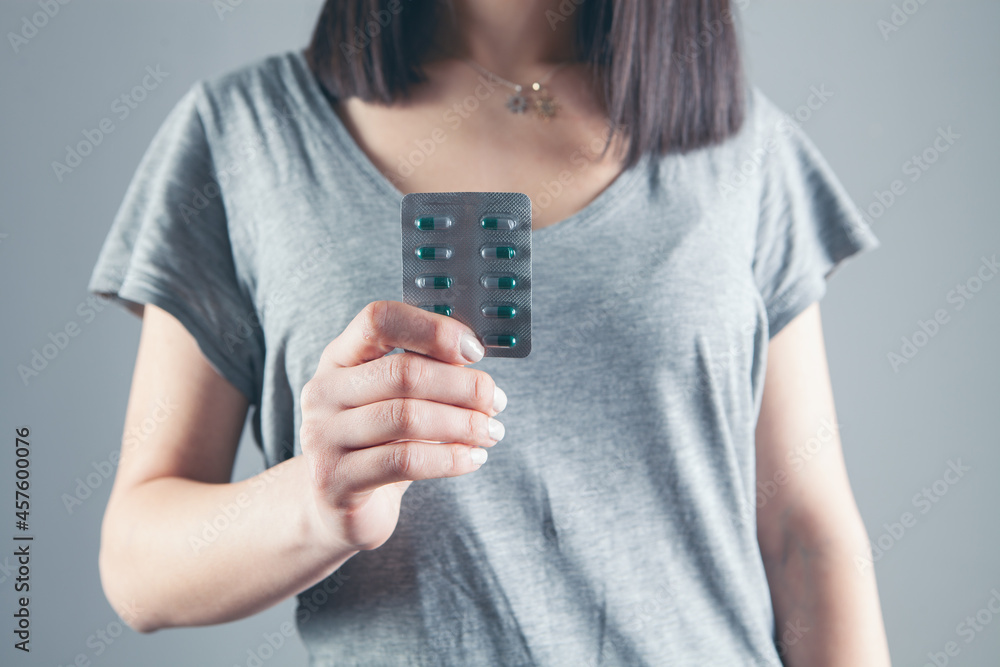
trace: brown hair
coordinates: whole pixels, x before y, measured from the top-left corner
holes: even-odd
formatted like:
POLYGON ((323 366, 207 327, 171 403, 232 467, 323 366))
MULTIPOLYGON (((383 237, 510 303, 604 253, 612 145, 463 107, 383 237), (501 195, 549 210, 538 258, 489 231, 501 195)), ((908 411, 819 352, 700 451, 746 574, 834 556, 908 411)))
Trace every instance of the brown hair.
MULTIPOLYGON (((722 141, 740 129, 745 115, 744 80, 737 33, 730 0, 564 0, 557 11, 546 15, 553 28, 560 22, 575 21, 577 60, 589 64, 611 126, 622 129, 627 140, 626 168, 635 165, 645 153, 661 155, 671 152, 685 152, 722 141)), ((421 64, 440 14, 440 0, 326 0, 305 55, 314 74, 333 98, 356 97, 389 103, 408 94, 409 86, 425 79, 421 64)))

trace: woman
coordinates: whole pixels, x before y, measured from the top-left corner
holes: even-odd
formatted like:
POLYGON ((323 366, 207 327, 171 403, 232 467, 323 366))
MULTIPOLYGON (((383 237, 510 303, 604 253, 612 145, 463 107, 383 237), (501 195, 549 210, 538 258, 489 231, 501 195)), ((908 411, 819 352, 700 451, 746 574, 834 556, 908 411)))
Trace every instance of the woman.
POLYGON ((877 245, 829 168, 799 129, 742 78, 730 4, 721 0, 642 2, 329 0, 306 52, 279 55, 191 89, 170 115, 143 160, 105 245, 90 287, 141 312, 143 324, 125 427, 128 433, 165 404, 172 408, 138 447, 125 447, 104 522, 99 566, 111 605, 141 610, 132 623, 139 631, 240 619, 298 593, 298 628, 315 664, 578 665, 582 664, 883 665, 889 662, 873 573, 855 565, 869 550, 842 461, 817 305, 829 273, 846 258, 877 245), (533 198, 533 350, 527 359, 483 358, 482 344, 459 321, 399 303, 399 198, 419 191, 516 191, 533 198), (247 413, 269 469, 248 481, 229 483, 235 452, 247 413))

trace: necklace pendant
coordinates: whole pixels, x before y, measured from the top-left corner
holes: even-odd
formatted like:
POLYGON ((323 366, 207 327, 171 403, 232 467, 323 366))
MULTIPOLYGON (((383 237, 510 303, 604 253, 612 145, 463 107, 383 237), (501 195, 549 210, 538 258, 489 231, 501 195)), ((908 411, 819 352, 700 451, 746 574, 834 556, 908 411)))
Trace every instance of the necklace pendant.
POLYGON ((522 114, 527 110, 528 104, 527 99, 519 91, 513 94, 508 96, 506 104, 507 109, 515 114, 522 114))
POLYGON ((555 99, 546 92, 542 91, 536 97, 534 101, 534 108, 537 115, 542 120, 547 122, 551 119, 556 116, 559 106, 555 99))

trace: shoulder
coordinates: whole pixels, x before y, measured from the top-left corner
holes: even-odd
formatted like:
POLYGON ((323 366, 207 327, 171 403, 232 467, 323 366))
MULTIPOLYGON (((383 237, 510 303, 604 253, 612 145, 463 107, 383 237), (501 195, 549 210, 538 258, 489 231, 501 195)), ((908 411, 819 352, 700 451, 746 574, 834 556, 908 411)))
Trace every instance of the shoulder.
POLYGON ((780 108, 757 86, 747 82, 744 89, 744 108, 743 121, 735 132, 721 141, 686 153, 667 153, 657 163, 667 173, 686 180, 689 185, 712 195, 713 201, 723 201, 738 193, 740 204, 746 204, 758 198, 769 165, 787 151, 790 135, 797 131, 794 120, 780 108))
POLYGON ((260 124, 276 117, 282 118, 291 116, 294 104, 301 101, 308 71, 300 52, 289 51, 264 57, 218 76, 201 79, 194 84, 189 94, 209 132, 222 133, 260 124))
POLYGON ((744 110, 742 122, 736 131, 722 140, 685 153, 668 153, 662 156, 660 163, 683 163, 688 167, 703 165, 713 173, 729 175, 734 169, 750 170, 742 164, 748 159, 760 166, 766 156, 781 149, 787 142, 788 137, 799 131, 795 119, 780 108, 758 86, 748 83, 744 86, 744 110))
POLYGON ((299 82, 304 61, 299 51, 287 51, 262 58, 220 75, 203 79, 199 83, 208 97, 220 102, 237 98, 251 99, 280 93, 299 82))
POLYGON ((747 87, 746 97, 747 101, 747 120, 748 128, 754 135, 766 137, 773 134, 781 126, 787 123, 794 123, 793 118, 776 104, 756 84, 747 87))
POLYGON ((751 198, 759 197, 770 180, 786 178, 790 173, 800 169, 807 170, 822 160, 814 146, 802 130, 797 118, 780 107, 757 86, 748 84, 745 91, 745 109, 744 122, 738 131, 726 140, 708 149, 718 191, 725 198, 738 191, 751 198))
POLYGON ((757 85, 748 85, 745 92, 745 113, 743 125, 735 135, 721 145, 722 148, 736 149, 737 153, 744 156, 748 154, 759 156, 763 153, 774 153, 792 135, 800 131, 795 119, 776 104, 757 85))

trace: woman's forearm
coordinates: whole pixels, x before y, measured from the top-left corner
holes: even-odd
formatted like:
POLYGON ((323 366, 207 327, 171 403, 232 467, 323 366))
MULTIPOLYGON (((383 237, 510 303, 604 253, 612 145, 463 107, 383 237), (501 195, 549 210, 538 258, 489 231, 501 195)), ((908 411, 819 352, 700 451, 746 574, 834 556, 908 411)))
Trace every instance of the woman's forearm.
POLYGON ((149 631, 179 625, 205 625, 243 618, 268 607, 324 579, 357 551, 337 547, 328 530, 318 530, 307 478, 309 472, 302 457, 295 457, 240 483, 209 484, 176 477, 157 478, 128 489, 121 497, 112 497, 104 520, 100 563, 101 575, 109 600, 127 623, 139 631, 149 631))
POLYGON ((870 551, 860 517, 836 522, 836 526, 817 526, 814 520, 788 520, 782 552, 764 556, 764 561, 774 606, 778 647, 785 664, 791 667, 857 666, 880 667, 890 665, 890 660, 874 574, 871 568, 859 568, 857 564, 870 551))

